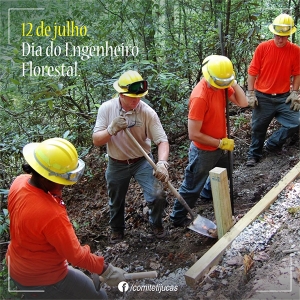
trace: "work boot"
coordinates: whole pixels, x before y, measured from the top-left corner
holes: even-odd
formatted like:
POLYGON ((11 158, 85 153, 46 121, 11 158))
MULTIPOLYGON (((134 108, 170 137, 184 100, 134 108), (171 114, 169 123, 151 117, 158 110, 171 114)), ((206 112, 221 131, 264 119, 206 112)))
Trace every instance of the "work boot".
POLYGON ((283 151, 282 152, 282 148, 276 147, 269 147, 267 144, 265 147, 266 152, 269 153, 270 153, 274 154, 278 156, 282 155, 283 151))
POLYGON ((111 244, 115 244, 121 242, 124 238, 124 231, 113 231, 111 234, 110 238, 110 242, 111 244))
POLYGON ((187 217, 182 220, 183 221, 177 222, 173 222, 173 226, 176 227, 188 227, 191 223, 192 221, 193 220, 187 217))
POLYGON ((164 226, 158 227, 153 224, 149 223, 151 234, 152 235, 159 239, 160 239, 166 236, 167 235, 167 231, 162 227, 164 226))
POLYGON ((258 161, 259 160, 253 157, 249 157, 246 163, 247 168, 248 167, 252 167, 256 165, 258 161))

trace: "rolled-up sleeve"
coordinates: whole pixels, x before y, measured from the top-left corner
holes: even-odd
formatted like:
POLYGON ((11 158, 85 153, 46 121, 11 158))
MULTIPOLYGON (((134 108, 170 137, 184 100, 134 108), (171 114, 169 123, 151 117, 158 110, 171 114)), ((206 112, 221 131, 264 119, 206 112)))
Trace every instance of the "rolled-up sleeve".
POLYGON ((162 142, 168 142, 168 139, 166 134, 163 128, 159 118, 157 114, 155 113, 153 113, 148 128, 148 135, 151 140, 157 145, 161 143, 162 142))

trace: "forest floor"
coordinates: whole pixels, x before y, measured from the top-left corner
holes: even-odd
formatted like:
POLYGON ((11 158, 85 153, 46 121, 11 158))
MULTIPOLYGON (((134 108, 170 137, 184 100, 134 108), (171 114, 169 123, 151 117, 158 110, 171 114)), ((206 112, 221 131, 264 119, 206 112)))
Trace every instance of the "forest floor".
MULTIPOLYGON (((254 259, 254 264, 246 275, 242 263, 231 263, 228 273, 216 271, 193 288, 186 285, 184 277, 185 272, 218 240, 203 236, 189 229, 175 228, 171 225, 169 218, 175 197, 167 190, 168 206, 165 211, 164 224, 168 231, 168 235, 162 240, 153 238, 149 233, 146 203, 139 187, 133 179, 126 197, 126 228, 124 241, 115 245, 109 244, 110 229, 108 225, 109 217, 105 178, 106 163, 104 157, 106 148, 93 148, 85 159, 92 173, 79 183, 71 188, 66 198, 70 218, 77 229, 76 231, 82 244, 89 244, 92 250, 104 256, 107 261, 130 272, 136 272, 156 270, 158 274, 158 278, 139 281, 130 281, 132 285, 157 285, 163 290, 165 286, 177 286, 177 291, 146 292, 142 291, 129 291, 124 294, 116 288, 105 287, 111 299, 244 299, 251 299, 288 299, 300 299, 300 293, 286 293, 277 298, 265 293, 255 294, 256 285, 266 278, 277 278, 287 267, 287 257, 278 250, 298 241, 297 248, 300 244, 300 230, 295 232, 296 228, 300 228, 300 215, 294 214, 291 220, 285 221, 293 227, 289 229, 279 230, 267 241, 263 251, 265 259, 254 259)), ((299 162, 299 134, 287 141, 281 155, 265 153, 261 161, 254 168, 245 166, 251 134, 251 109, 245 109, 231 112, 231 133, 235 141, 233 177, 234 203, 235 217, 240 218, 245 214, 293 167, 299 162)), ((179 142, 171 143, 170 164, 169 172, 172 184, 178 189, 183 179, 185 168, 187 164, 188 138, 186 134, 179 142)), ((214 221, 214 211, 212 201, 205 201, 200 198, 194 212, 214 221)), ((275 120, 270 126, 267 136, 279 127, 275 120)), ((297 257, 299 262, 300 252, 295 252, 297 257)))
MULTIPOLYGON (((246 274, 241 257, 233 257, 227 265, 222 265, 194 287, 186 286, 184 274, 198 259, 216 243, 217 239, 212 239, 185 228, 173 228, 168 217, 173 207, 174 197, 170 191, 166 191, 168 203, 164 217, 164 224, 169 234, 161 240, 153 238, 149 233, 146 202, 137 183, 132 179, 126 198, 126 228, 124 241, 114 245, 109 244, 110 229, 108 224, 109 220, 109 212, 105 178, 106 163, 105 158, 105 147, 92 147, 90 152, 84 159, 88 167, 84 178, 76 185, 64 188, 64 197, 69 215, 81 243, 90 245, 92 251, 104 256, 107 261, 130 272, 157 271, 157 278, 128 282, 133 286, 153 285, 162 291, 151 292, 130 290, 125 293, 119 291, 117 287, 104 286, 110 299, 233 299, 300 299, 299 285, 300 275, 296 276, 296 270, 300 271, 300 252, 293 252, 294 268, 291 284, 296 285, 296 291, 289 292, 290 287, 280 289, 288 291, 281 294, 257 293, 258 289, 263 289, 263 280, 282 277, 286 278, 290 267, 289 260, 290 254, 283 254, 281 249, 300 248, 300 214, 295 213, 286 217, 285 226, 280 226, 266 241, 265 245, 254 253, 253 265, 246 274), (177 291, 166 291, 167 286, 177 291)), ((281 155, 265 153, 261 161, 254 167, 245 167, 251 134, 251 109, 231 111, 231 134, 235 141, 233 177, 234 203, 235 217, 239 218, 246 214, 287 172, 299 162, 299 138, 298 134, 287 142, 281 155)), ((172 183, 177 190, 183 179, 185 168, 187 164, 188 138, 186 133, 179 141, 172 137, 169 174, 172 183)), ((214 221, 213 202, 199 199, 194 212, 214 221)), ((269 127, 268 136, 279 127, 275 120, 269 127)), ((239 255, 250 254, 245 249, 239 255)), ((299 177, 293 184, 300 183, 299 177)))

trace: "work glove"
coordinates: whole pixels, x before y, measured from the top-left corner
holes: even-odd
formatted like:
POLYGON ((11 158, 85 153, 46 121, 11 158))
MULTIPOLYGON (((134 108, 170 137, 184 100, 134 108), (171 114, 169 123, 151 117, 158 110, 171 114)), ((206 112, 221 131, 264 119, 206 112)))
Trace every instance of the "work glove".
POLYGON ((104 282, 110 286, 118 286, 118 284, 122 281, 126 281, 126 279, 124 276, 125 272, 126 274, 127 272, 120 268, 116 267, 112 266, 114 265, 109 264, 107 269, 106 269, 104 273, 101 274, 102 280, 104 282))
POLYGON ((252 108, 254 108, 258 105, 258 101, 254 90, 250 91, 247 90, 246 93, 246 97, 248 102, 248 106, 252 108))
POLYGON ((159 161, 158 161, 156 165, 156 170, 153 171, 153 175, 159 180, 163 182, 167 182, 169 179, 168 169, 169 163, 168 165, 167 161, 161 161, 163 160, 159 161))
POLYGON ((292 91, 286 100, 285 104, 286 103, 292 102, 291 103, 290 109, 294 110, 295 111, 299 111, 300 109, 300 95, 299 91, 292 91))
POLYGON ((122 116, 119 116, 115 118, 108 127, 107 130, 110 135, 115 135, 120 131, 126 128, 127 128, 127 123, 126 118, 122 116))
POLYGON ((234 140, 232 139, 227 138, 223 138, 222 140, 221 138, 218 148, 219 148, 223 150, 233 151, 234 147, 234 140))

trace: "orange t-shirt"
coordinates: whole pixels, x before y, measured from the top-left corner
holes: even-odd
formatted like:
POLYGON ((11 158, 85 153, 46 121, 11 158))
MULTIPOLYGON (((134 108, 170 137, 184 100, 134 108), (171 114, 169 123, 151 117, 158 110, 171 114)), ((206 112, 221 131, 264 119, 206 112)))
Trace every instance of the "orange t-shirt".
POLYGON ((290 77, 295 76, 300 74, 300 47, 288 41, 284 47, 277 47, 274 40, 269 40, 258 45, 256 49, 248 69, 248 73, 253 76, 257 76, 254 87, 257 90, 263 93, 272 94, 282 94, 290 91, 290 77))
POLYGON ((94 273, 101 274, 103 269, 104 258, 91 253, 88 245, 81 246, 67 215, 65 207, 57 203, 52 196, 46 193, 42 190, 29 184, 30 175, 23 174, 17 177, 11 186, 8 198, 8 208, 10 219, 10 242, 6 256, 11 277, 24 286, 51 285, 61 280, 67 275, 67 264, 68 262, 75 266, 86 269, 94 273))
MULTIPOLYGON (((192 120, 198 121, 202 121, 201 132, 217 139, 221 139, 227 136, 226 131, 226 120, 225 116, 226 106, 225 89, 214 89, 207 86, 207 81, 203 78, 195 87, 192 92, 190 97, 189 104, 189 111, 188 118, 192 120)), ((193 142, 199 149, 212 151, 218 149, 214 147, 193 141, 193 142)), ((230 97, 234 92, 233 88, 229 86, 228 91, 228 97, 230 97)))

